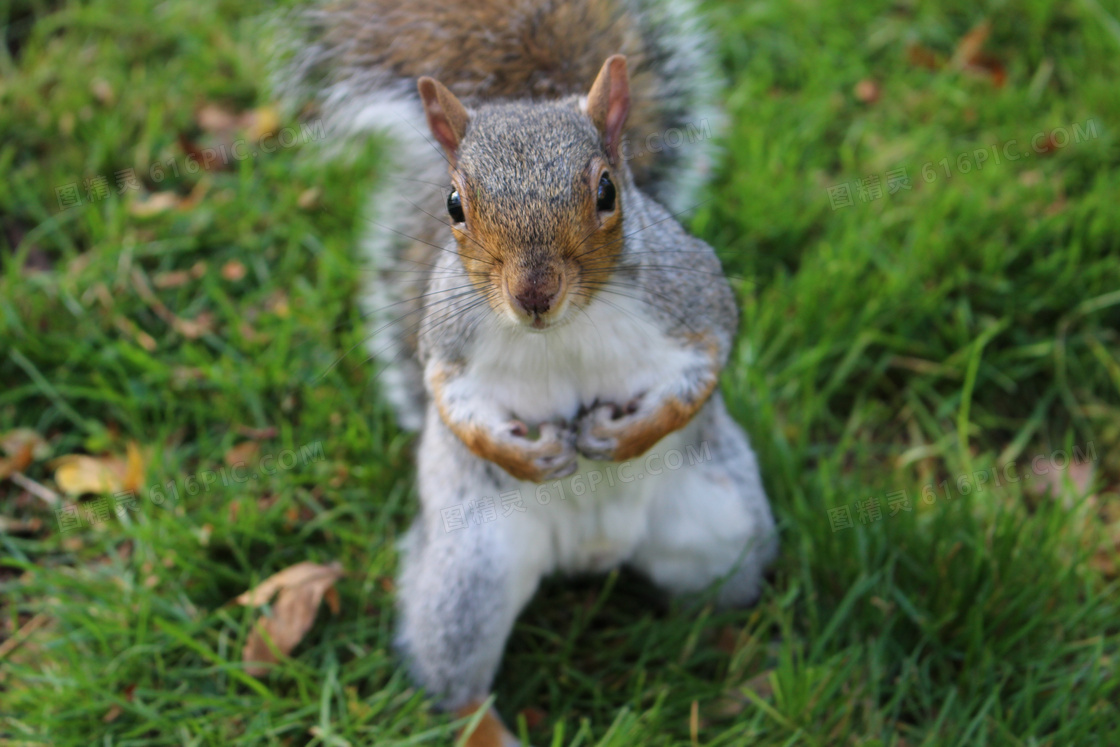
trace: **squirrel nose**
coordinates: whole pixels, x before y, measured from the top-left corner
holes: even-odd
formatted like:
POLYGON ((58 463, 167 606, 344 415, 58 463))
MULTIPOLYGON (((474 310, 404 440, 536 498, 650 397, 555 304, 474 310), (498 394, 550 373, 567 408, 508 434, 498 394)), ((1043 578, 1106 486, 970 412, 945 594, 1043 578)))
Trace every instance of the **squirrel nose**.
POLYGON ((561 288, 561 279, 559 274, 550 274, 543 277, 539 276, 527 278, 517 285, 515 292, 512 294, 517 304, 525 313, 535 316, 545 315, 554 305, 561 288))
POLYGON ((542 315, 548 312, 551 306, 554 296, 553 294, 547 292, 538 286, 534 285, 524 290, 516 295, 516 299, 519 305, 528 313, 536 315, 542 315))

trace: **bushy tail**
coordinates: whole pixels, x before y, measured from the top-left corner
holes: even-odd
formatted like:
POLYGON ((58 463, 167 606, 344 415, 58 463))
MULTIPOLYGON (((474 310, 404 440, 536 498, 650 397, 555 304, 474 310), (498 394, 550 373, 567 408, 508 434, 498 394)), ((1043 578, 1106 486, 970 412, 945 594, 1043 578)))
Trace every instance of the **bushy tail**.
POLYGON ((674 211, 688 211, 709 172, 720 117, 710 41, 690 0, 333 0, 299 11, 283 19, 272 83, 281 100, 300 107, 312 101, 328 128, 328 153, 344 154, 348 140, 376 131, 394 138, 395 175, 383 183, 370 204, 371 231, 364 243, 368 258, 381 275, 363 301, 372 324, 371 351, 384 367, 380 377, 404 428, 417 429, 422 421, 423 391, 419 369, 413 358, 427 268, 451 236, 442 215, 448 180, 443 156, 430 140, 414 82, 422 75, 436 77, 469 107, 473 101, 532 98, 548 99, 586 93, 606 58, 619 52, 628 56, 632 102, 623 151, 639 187, 674 211))

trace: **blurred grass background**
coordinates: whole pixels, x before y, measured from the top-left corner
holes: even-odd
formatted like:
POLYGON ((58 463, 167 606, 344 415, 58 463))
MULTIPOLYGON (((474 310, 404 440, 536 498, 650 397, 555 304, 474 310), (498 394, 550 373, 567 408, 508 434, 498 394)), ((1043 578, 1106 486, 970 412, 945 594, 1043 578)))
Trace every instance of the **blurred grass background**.
MULTIPOLYGON (((1115 1, 708 3, 719 34, 729 120, 717 175, 691 226, 718 249, 742 299, 743 330, 723 387, 732 412, 750 431, 782 531, 784 553, 757 608, 731 613, 671 608, 629 574, 549 583, 518 623, 496 686, 503 715, 537 745, 1114 745, 1120 742, 1118 571, 1120 445, 1120 21, 1115 1), (886 498, 905 490, 910 511, 886 498)), ((273 6, 257 1, 15 0, 0 7, 0 436, 27 427, 50 447, 0 489, 0 743, 65 745, 398 745, 449 742, 454 726, 410 686, 391 650, 394 544, 415 511, 409 437, 396 431, 367 364, 355 294, 365 272, 354 251, 364 195, 379 177, 383 143, 372 142, 345 165, 326 160, 298 121, 280 121, 267 96, 259 21, 273 6), (293 656, 260 682, 246 675, 239 655, 255 614, 229 602, 269 574, 302 560, 343 563, 340 614, 325 611, 293 656), (33 487, 61 493, 50 458, 77 453, 123 457, 132 441, 145 451, 140 510, 67 531, 46 500, 33 487), (197 489, 200 474, 302 447, 324 454, 249 480, 197 489), (194 170, 207 149, 288 127, 292 146, 194 170), (178 495, 156 505, 149 486, 178 495)))

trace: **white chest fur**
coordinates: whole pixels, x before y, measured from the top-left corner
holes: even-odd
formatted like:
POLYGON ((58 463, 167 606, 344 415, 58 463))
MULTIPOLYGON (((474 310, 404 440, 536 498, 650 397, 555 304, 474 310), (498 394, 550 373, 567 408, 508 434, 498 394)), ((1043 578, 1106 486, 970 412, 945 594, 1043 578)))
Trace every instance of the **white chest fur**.
POLYGON ((596 298, 582 311, 573 309, 567 322, 540 333, 499 320, 480 334, 468 358, 471 362, 466 373, 477 386, 482 397, 501 406, 520 419, 533 423, 559 418, 573 418, 580 408, 596 401, 624 404, 636 395, 673 378, 686 367, 695 363, 698 355, 670 339, 646 318, 651 314, 642 301, 612 294, 608 299, 596 298))
POLYGON ((582 460, 576 475, 543 484, 521 483, 520 488, 527 510, 515 535, 519 557, 535 558, 542 573, 557 569, 569 572, 606 570, 626 561, 638 546, 655 530, 653 504, 696 493, 690 483, 696 480, 701 457, 692 465, 682 457, 696 438, 695 426, 691 426, 669 435, 641 457, 622 463, 604 463, 582 460))

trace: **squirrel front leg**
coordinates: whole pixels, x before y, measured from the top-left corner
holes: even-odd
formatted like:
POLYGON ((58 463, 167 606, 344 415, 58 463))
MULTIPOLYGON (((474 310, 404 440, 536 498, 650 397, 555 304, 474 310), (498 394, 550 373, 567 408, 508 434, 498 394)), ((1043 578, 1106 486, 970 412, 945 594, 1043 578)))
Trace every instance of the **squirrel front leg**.
POLYGON ((578 468, 578 453, 575 446, 576 434, 573 426, 565 423, 540 423, 538 438, 532 439, 528 425, 496 405, 461 367, 434 360, 427 365, 428 388, 442 421, 475 455, 497 464, 516 479, 540 483, 572 474, 578 468))
POLYGON ((699 354, 696 363, 684 368, 671 380, 642 393, 627 403, 596 403, 579 419, 576 449, 586 458, 601 461, 623 461, 640 456, 668 434, 684 427, 707 401, 717 386, 720 367, 719 347, 717 341, 695 334, 688 344, 699 354))

